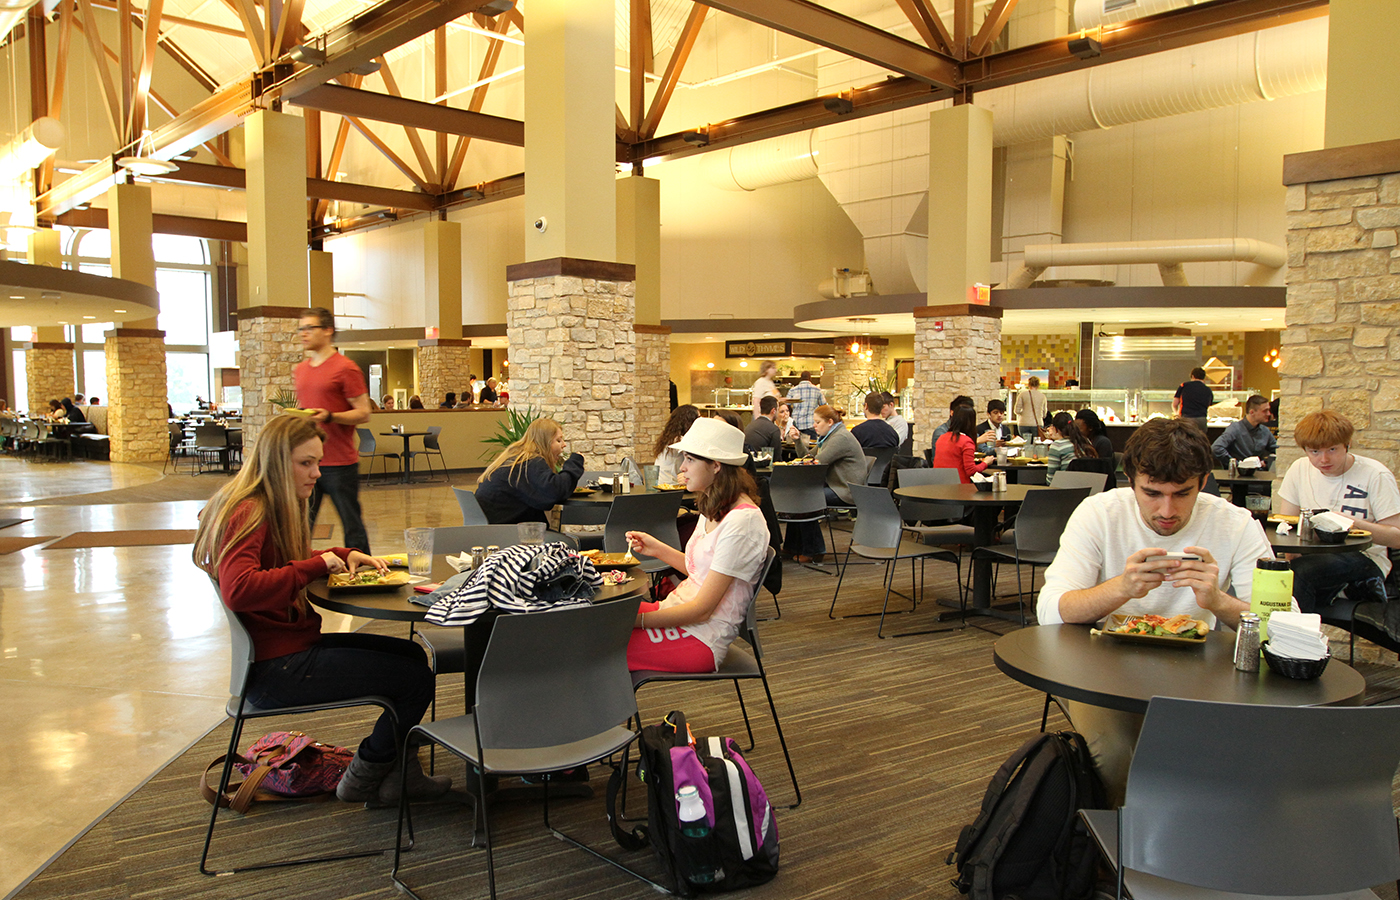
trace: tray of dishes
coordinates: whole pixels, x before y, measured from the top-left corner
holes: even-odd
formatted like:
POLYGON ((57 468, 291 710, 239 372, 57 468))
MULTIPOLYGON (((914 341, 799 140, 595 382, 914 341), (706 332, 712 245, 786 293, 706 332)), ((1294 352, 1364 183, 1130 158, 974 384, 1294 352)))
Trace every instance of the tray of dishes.
POLYGON ((1107 618, 1104 629, 1093 628, 1090 633, 1126 641, 1181 646, 1198 646, 1206 643, 1206 635, 1210 629, 1206 622, 1185 614, 1169 617, 1152 614, 1139 615, 1113 614, 1107 618))
POLYGON ((381 574, 374 569, 366 569, 352 573, 338 573, 330 575, 328 579, 328 587, 332 593, 364 593, 391 590, 396 590, 401 587, 425 583, 429 580, 427 576, 414 576, 402 571, 381 574))
POLYGON ((626 552, 620 553, 608 553, 597 550, 583 550, 579 555, 593 562, 595 568, 602 570, 609 569, 617 569, 640 565, 640 560, 626 552))

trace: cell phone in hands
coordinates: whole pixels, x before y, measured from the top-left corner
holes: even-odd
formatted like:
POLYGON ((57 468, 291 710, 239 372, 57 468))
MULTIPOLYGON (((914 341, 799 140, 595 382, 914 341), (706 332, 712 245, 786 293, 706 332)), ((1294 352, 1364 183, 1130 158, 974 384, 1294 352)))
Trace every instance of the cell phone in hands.
POLYGON ((1164 558, 1183 561, 1203 561, 1202 557, 1196 554, 1183 551, 1169 551, 1164 554, 1164 558))

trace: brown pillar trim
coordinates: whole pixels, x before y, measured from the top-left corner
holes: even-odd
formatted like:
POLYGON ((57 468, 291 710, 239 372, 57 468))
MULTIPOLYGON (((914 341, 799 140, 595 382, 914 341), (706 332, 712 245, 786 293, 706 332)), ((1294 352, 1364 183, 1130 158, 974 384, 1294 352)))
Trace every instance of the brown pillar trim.
POLYGON ((233 314, 238 318, 277 318, 298 319, 309 314, 311 307, 261 306, 251 306, 237 309, 233 314))
POLYGON ((73 343, 55 342, 23 342, 20 347, 29 350, 62 350, 71 351, 75 348, 73 343))
POLYGON ((1290 185, 1388 174, 1400 172, 1400 140, 1389 140, 1285 155, 1283 161, 1283 184, 1290 185))
POLYGON ((433 338, 429 339, 421 339, 416 343, 420 347, 456 347, 467 348, 471 347, 471 341, 467 339, 439 338, 433 338))
POLYGON ((636 280, 636 267, 632 264, 561 257, 511 265, 507 267, 507 280, 512 282, 526 279, 555 276, 567 276, 619 282, 630 282, 636 280))
POLYGON ((1003 317, 1003 310, 999 307, 976 304, 953 304, 951 305, 925 306, 917 306, 912 311, 913 318, 946 318, 960 316, 969 316, 999 319, 1003 317))
POLYGON ((634 333, 643 334, 669 335, 672 334, 672 329, 668 326, 639 323, 634 323, 633 327, 634 333))
POLYGON ((113 330, 105 332, 105 337, 112 338, 133 338, 137 337, 148 338, 164 339, 166 333, 162 330, 158 329, 118 328, 113 330))

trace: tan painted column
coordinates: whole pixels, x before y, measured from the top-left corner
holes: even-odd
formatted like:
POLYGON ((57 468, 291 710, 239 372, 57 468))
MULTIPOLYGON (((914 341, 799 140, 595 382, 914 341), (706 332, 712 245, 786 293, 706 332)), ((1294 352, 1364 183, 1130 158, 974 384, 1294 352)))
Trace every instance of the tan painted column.
POLYGON ((333 254, 326 251, 308 250, 308 270, 309 306, 325 308, 334 312, 335 307, 334 300, 333 254))
MULTIPOLYGON (((106 333, 105 353, 109 402, 108 424, 110 459, 115 462, 163 461, 168 451, 168 392, 164 332, 158 329, 156 318, 125 322, 106 333)), ((117 184, 108 191, 108 216, 112 250, 112 275, 155 287, 155 264, 152 243, 153 224, 151 190, 147 185, 117 184)))
MULTIPOLYGON (((43 414, 48 412, 47 401, 70 395, 76 390, 74 345, 66 340, 64 327, 60 325, 36 326, 34 341, 24 345, 29 411, 43 414)), ((60 236, 55 229, 41 229, 28 235, 28 264, 58 268, 62 265, 60 236)))
POLYGON ((1329 5, 1327 93, 1324 144, 1329 148, 1400 139, 1400 92, 1394 89, 1400 82, 1400 55, 1394 51, 1400 43, 1400 4, 1392 0, 1343 0, 1329 5))
POLYGON ((249 115, 245 121, 246 189, 249 266, 249 305, 256 306, 307 307, 308 303, 306 189, 304 119, 289 114, 260 110, 249 115))
POLYGON ((636 313, 638 324, 660 325, 661 264, 660 233, 660 182, 655 179, 634 176, 616 180, 617 210, 617 262, 634 264, 636 272, 636 313))
POLYGON ((614 29, 615 13, 613 0, 530 0, 530 36, 525 48, 525 170, 528 182, 524 208, 525 260, 568 258, 610 262, 616 260, 615 197, 616 122, 615 117, 614 29))
POLYGON ((967 104, 930 113, 930 168, 928 264, 928 295, 930 304, 965 303, 970 285, 988 282, 990 271, 992 131, 992 113, 986 110, 967 104))

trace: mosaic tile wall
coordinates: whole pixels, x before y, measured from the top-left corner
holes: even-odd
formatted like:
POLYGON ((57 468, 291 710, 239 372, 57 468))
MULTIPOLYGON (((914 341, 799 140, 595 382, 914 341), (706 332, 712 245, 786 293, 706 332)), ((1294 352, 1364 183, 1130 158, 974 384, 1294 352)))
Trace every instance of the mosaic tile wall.
POLYGON ((1079 342, 1077 333, 1058 335, 1002 335, 1001 360, 1002 372, 1008 384, 1018 383, 1021 369, 1050 369, 1050 383, 1042 387, 1059 388, 1078 371, 1078 356, 1079 342))
POLYGON ((1201 335, 1203 361, 1216 356, 1222 363, 1235 366, 1233 390, 1244 390, 1244 372, 1246 352, 1246 341, 1244 332, 1237 333, 1222 333, 1201 335))

